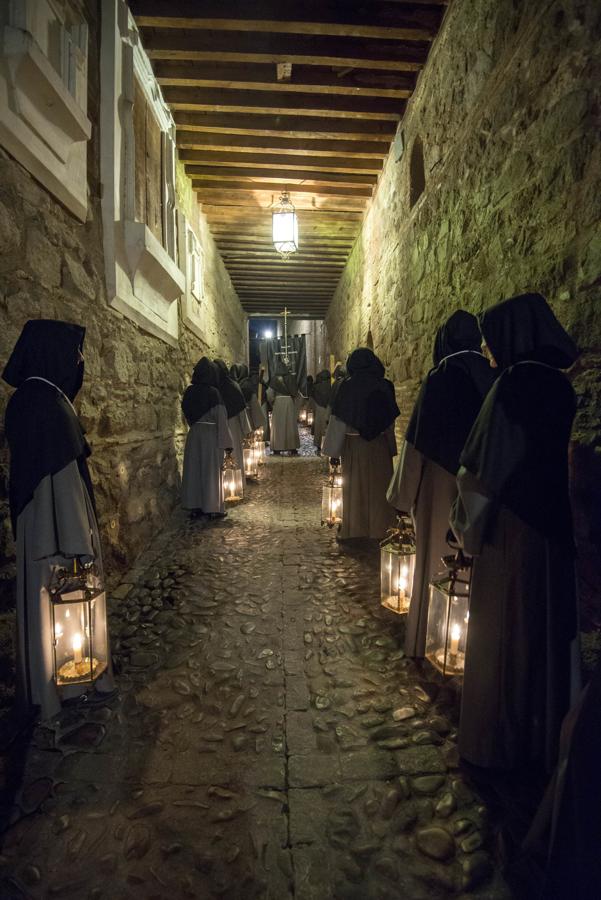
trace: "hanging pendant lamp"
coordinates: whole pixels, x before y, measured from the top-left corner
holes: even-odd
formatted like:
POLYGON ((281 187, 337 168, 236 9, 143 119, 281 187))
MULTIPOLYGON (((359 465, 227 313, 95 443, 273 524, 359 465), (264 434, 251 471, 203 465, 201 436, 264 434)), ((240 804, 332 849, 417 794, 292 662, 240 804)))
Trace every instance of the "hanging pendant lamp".
POLYGON ((298 220, 294 205, 290 202, 289 192, 285 191, 280 195, 279 205, 272 211, 272 234, 274 247, 285 260, 298 250, 298 220))

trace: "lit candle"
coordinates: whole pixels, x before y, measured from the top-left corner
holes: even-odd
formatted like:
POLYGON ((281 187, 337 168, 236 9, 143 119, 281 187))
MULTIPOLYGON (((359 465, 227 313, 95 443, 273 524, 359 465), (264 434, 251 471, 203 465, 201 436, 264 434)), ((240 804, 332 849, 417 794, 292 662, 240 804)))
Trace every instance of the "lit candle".
POLYGON ((60 624, 55 625, 55 638, 58 640, 63 634, 63 630, 60 624))
POLYGON ((74 662, 76 665, 82 663, 82 638, 80 634, 74 634, 72 641, 72 645, 74 656, 74 662))
POLYGON ((457 656, 458 652, 458 648, 459 640, 461 636, 461 628, 459 624, 455 623, 451 629, 450 656, 457 656))

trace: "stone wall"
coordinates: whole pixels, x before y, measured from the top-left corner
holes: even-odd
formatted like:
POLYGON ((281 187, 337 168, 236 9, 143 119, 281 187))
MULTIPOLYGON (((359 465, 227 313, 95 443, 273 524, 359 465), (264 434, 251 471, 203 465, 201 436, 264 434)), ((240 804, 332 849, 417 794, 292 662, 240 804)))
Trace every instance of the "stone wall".
POLYGON ((523 290, 539 290, 548 297, 556 313, 584 351, 572 374, 580 404, 574 432, 573 485, 583 580, 581 585, 589 603, 598 605, 599 549, 601 542, 601 270, 601 147, 598 140, 601 74, 601 8, 598 3, 569 0, 453 0, 402 124, 405 150, 398 163, 390 154, 361 230, 326 317, 330 350, 341 359, 355 346, 372 342, 395 382, 402 415, 399 427, 405 426, 420 379, 429 368, 435 330, 459 306, 475 312, 523 290), (425 189, 412 207, 409 199, 420 174, 411 161, 416 137, 423 143, 425 189))
MULTIPOLYGON (((0 337, 0 360, 5 361, 26 319, 44 317, 65 319, 86 324, 85 383, 76 403, 93 449, 91 462, 109 574, 129 564, 163 523, 179 497, 181 453, 185 431, 179 402, 195 361, 205 353, 230 360, 247 359, 247 320, 182 168, 178 169, 178 201, 199 236, 205 252, 204 340, 181 325, 177 349, 146 333, 107 304, 105 288, 99 189, 98 124, 98 3, 87 4, 90 25, 89 116, 95 128, 88 149, 89 219, 82 225, 52 198, 18 163, 0 150, 0 307, 3 325, 0 337)), ((2 523, 0 576, 10 594, 13 549, 6 503, 8 454, 3 435, 0 439, 0 484, 2 523)), ((2 381, 0 385, 0 418, 10 391, 2 381)))

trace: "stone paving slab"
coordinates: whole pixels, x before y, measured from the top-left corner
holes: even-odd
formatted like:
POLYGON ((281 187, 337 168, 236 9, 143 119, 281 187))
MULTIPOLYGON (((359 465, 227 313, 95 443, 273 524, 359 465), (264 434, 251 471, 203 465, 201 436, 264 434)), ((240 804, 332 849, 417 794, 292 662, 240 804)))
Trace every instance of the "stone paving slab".
POLYGON ((491 861, 491 825, 485 805, 459 772, 456 745, 457 693, 428 670, 420 671, 403 655, 403 621, 379 607, 378 550, 371 542, 337 545, 334 533, 319 526, 320 494, 326 461, 311 457, 306 434, 300 456, 272 458, 241 504, 221 523, 206 525, 177 512, 110 599, 111 636, 121 695, 109 708, 67 710, 49 726, 36 728, 29 744, 17 750, 23 782, 4 812, 5 828, 0 865, 1 898, 69 898, 97 900, 174 900, 188 898, 412 900, 467 897, 500 900, 509 896, 491 861))

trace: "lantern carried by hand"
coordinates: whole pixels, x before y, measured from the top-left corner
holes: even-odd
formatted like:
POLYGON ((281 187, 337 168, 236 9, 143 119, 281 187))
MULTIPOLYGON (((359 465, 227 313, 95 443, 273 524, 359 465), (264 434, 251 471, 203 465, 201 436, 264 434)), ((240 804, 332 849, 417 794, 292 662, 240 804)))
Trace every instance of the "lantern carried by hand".
POLYGON ((443 561, 447 568, 447 572, 431 581, 426 640, 426 658, 444 675, 461 675, 464 669, 469 615, 469 603, 471 563, 459 549, 458 554, 444 557, 443 561))
POLYGON ((237 465, 230 450, 226 450, 224 462, 222 468, 223 484, 224 502, 235 502, 243 499, 243 488, 242 471, 237 465))
POLYGON ((334 527, 342 523, 343 498, 342 476, 338 465, 331 465, 330 472, 328 478, 322 489, 322 508, 321 523, 326 525, 330 528, 334 527))
POLYGON ((66 685, 92 683, 108 668, 108 649, 106 603, 106 595, 93 563, 83 566, 74 558, 72 567, 57 569, 50 589, 54 674, 55 683, 59 687, 66 685))
POLYGON ((399 514, 396 527, 389 529, 387 535, 380 545, 381 553, 381 604, 395 613, 403 614, 408 612, 411 600, 415 568, 416 550, 413 524, 409 516, 399 514))
POLYGON ((258 479, 258 460, 256 447, 253 441, 250 440, 245 442, 243 449, 244 473, 247 478, 258 479))

